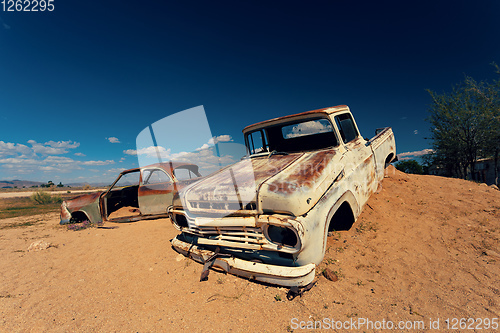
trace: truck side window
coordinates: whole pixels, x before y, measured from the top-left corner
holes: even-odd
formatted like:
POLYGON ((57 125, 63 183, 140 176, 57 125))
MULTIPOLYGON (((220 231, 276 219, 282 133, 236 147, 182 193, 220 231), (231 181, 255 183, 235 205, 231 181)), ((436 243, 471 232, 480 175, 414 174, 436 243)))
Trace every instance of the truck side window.
POLYGON ((262 130, 259 130, 252 132, 247 136, 249 152, 251 154, 256 154, 262 152, 268 151, 268 146, 267 142, 266 137, 262 130))
POLYGON ((351 116, 350 114, 341 114, 343 115, 336 116, 335 119, 338 128, 340 132, 340 134, 344 143, 347 143, 357 138, 359 134, 355 126, 351 116))

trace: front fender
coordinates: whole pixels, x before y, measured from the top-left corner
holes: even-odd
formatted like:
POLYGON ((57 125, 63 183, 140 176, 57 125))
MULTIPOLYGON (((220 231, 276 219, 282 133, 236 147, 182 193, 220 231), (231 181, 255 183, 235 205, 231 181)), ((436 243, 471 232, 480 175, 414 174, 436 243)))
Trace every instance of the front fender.
POLYGON ((100 193, 95 193, 79 196, 74 198, 70 200, 64 201, 61 205, 61 219, 60 224, 65 224, 69 223, 73 214, 77 212, 80 212, 86 215, 87 219, 92 223, 102 222, 101 212, 99 203, 102 192, 100 193))
POLYGON ((329 223, 335 213, 342 203, 348 202, 356 219, 359 213, 359 206, 351 190, 347 190, 342 186, 332 186, 318 202, 307 214, 296 218, 301 222, 304 227, 305 231, 303 249, 297 256, 296 260, 299 265, 310 263, 320 264, 323 259, 325 253, 327 240, 328 229, 329 223))

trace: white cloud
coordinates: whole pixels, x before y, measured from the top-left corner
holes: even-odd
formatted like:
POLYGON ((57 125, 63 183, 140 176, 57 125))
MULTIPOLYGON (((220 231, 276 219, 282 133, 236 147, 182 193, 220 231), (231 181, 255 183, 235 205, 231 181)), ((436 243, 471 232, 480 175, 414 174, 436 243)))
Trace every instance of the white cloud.
MULTIPOLYGON (((24 164, 22 168, 20 168, 15 165, 7 164, 2 166, 3 168, 8 170, 9 172, 15 174, 13 175, 19 174, 23 174, 21 175, 27 174, 31 174, 35 172, 36 170, 33 168, 28 167, 25 165, 24 164)), ((20 178, 17 176, 13 176, 15 177, 10 177, 13 179, 20 178)))
POLYGON ((203 144, 202 146, 196 149, 196 151, 204 150, 209 148, 212 146, 208 144, 203 144))
POLYGON ((41 166, 39 169, 43 171, 49 172, 52 171, 65 172, 56 167, 52 166, 41 166))
POLYGON ((160 147, 151 146, 137 150, 130 149, 128 150, 124 150, 124 153, 128 155, 138 155, 141 167, 159 162, 158 155, 160 155, 160 159, 164 162, 171 161, 197 164, 200 168, 205 170, 204 174, 208 174, 214 171, 221 166, 224 166, 236 162, 235 158, 229 154, 219 157, 215 155, 213 147, 205 144, 193 152, 189 152, 171 153, 171 150, 160 147))
POLYGON ((137 154, 137 150, 132 149, 129 149, 125 150, 122 152, 128 155, 136 156, 137 154))
POLYGON ((229 142, 233 141, 232 137, 229 135, 219 135, 221 136, 216 136, 212 138, 209 140, 208 144, 213 145, 219 142, 229 142))
POLYGON ((114 164, 114 161, 112 160, 107 160, 105 161, 85 161, 80 163, 83 165, 97 165, 97 166, 101 165, 105 165, 114 164))
POLYGON ((47 163, 56 163, 61 164, 76 163, 76 161, 68 157, 56 156, 47 156, 43 161, 47 163))
POLYGON ((115 174, 117 175, 121 172, 128 169, 123 168, 113 168, 108 170, 107 169, 107 173, 115 174))
POLYGON ((22 144, 18 144, 1 141, 0 142, 0 158, 2 157, 16 155, 21 154, 26 155, 32 153, 32 149, 27 146, 22 144))
POLYGON ((199 151, 208 149, 212 147, 216 144, 220 142, 232 142, 233 140, 231 136, 229 135, 219 135, 221 136, 216 136, 209 139, 208 143, 203 144, 201 147, 195 149, 195 151, 199 151))
POLYGON ((48 156, 42 160, 36 156, 31 158, 23 158, 19 157, 3 159, 0 159, 0 165, 6 169, 13 169, 22 174, 32 173, 38 171, 48 172, 55 171, 63 173, 72 172, 70 171, 82 169, 77 161, 67 157, 57 156, 48 156))
POLYGON ((191 163, 198 165, 202 174, 207 175, 213 172, 223 166, 231 164, 237 161, 234 157, 228 154, 220 157, 214 154, 214 149, 205 149, 201 150, 194 151, 189 153, 185 152, 177 154, 173 154, 171 160, 178 162, 191 163))
MULTIPOLYGON (((78 161, 62 155, 68 153, 70 149, 79 147, 80 143, 72 141, 49 141, 42 144, 34 140, 29 140, 30 147, 26 145, 0 141, 0 167, 12 174, 15 170, 15 174, 27 174, 41 172, 67 173, 76 170, 83 170, 82 166, 91 165, 106 165, 113 164, 114 160, 96 161, 78 161)), ((76 156, 86 156, 81 153, 75 153, 76 156)))
POLYGON ((76 148, 80 146, 80 143, 71 141, 72 140, 66 141, 58 141, 56 142, 51 140, 47 142, 44 144, 54 148, 66 148, 71 149, 76 148))
MULTIPOLYGON (((149 147, 138 149, 140 150, 128 149, 123 151, 124 154, 135 156, 144 156, 152 158, 157 158, 159 154, 162 159, 171 159, 180 157, 189 153, 185 152, 176 153, 172 154, 170 148, 166 148, 162 146, 149 146, 149 147)), ((208 149, 218 142, 232 142, 233 140, 230 135, 219 135, 221 136, 216 136, 209 139, 208 143, 203 144, 201 147, 195 149, 195 151, 199 151, 208 149)))
MULTIPOLYGON (((144 166, 159 162, 159 160, 164 162, 171 161, 197 164, 204 175, 208 174, 223 166, 236 162, 239 157, 235 158, 231 153, 226 153, 220 152, 223 156, 218 157, 215 153, 214 144, 224 142, 226 143, 234 141, 230 135, 221 135, 213 137, 206 143, 192 152, 184 152, 173 153, 171 149, 160 146, 152 146, 141 148, 137 150, 133 149, 128 149, 123 151, 124 154, 138 157, 140 166, 144 166)), ((238 152, 234 151, 235 155, 238 155, 238 152)), ((240 145, 235 143, 231 145, 240 145)))
POLYGON ((12 158, 0 159, 0 164, 9 165, 10 168, 10 166, 23 165, 38 165, 43 164, 43 161, 34 159, 26 158, 14 157, 16 158, 12 158))
POLYGON ((397 155, 399 160, 404 160, 401 158, 407 157, 414 156, 412 157, 417 157, 429 154, 434 152, 434 150, 432 149, 424 149, 420 151, 406 152, 398 154, 397 155))
POLYGON ((110 138, 105 138, 111 143, 121 143, 119 139, 115 137, 108 137, 110 138))
POLYGON ((50 155, 59 155, 68 153, 68 149, 73 149, 78 147, 81 143, 69 141, 57 141, 59 142, 51 141, 47 142, 43 144, 39 143, 34 140, 29 140, 28 143, 32 145, 32 149, 34 154, 50 155))
POLYGON ((158 154, 159 154, 162 159, 167 159, 172 157, 170 155, 171 149, 165 149, 164 147, 160 146, 149 146, 151 147, 142 148, 138 150, 136 150, 130 149, 122 151, 126 154, 135 156, 136 155, 143 155, 150 158, 157 158, 158 154))

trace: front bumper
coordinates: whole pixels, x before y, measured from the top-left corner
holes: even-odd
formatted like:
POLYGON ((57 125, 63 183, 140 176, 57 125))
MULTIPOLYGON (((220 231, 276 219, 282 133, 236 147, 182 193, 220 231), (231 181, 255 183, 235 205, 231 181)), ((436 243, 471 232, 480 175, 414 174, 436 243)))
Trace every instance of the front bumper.
MULTIPOLYGON (((314 278, 316 265, 312 263, 303 266, 293 267, 282 266, 259 263, 248 261, 233 257, 228 258, 216 258, 212 267, 217 267, 231 274, 262 282, 289 287, 296 286, 305 286, 312 282, 314 278)), ((205 263, 208 259, 214 255, 214 252, 180 240, 177 235, 171 242, 174 249, 180 253, 201 263, 205 263)))

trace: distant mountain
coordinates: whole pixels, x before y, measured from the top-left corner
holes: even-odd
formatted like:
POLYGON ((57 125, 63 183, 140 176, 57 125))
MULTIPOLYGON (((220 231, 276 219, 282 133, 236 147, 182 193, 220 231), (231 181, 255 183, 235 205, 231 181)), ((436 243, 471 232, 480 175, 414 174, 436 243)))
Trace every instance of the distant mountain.
MULTIPOLYGON (((45 182, 39 182, 23 180, 0 180, 0 188, 21 188, 25 187, 26 188, 30 188, 34 186, 39 186, 43 184, 48 184, 45 182)), ((84 182, 80 183, 62 183, 66 187, 82 187, 86 185, 89 185, 93 187, 98 187, 103 188, 108 186, 112 183, 91 183, 84 182)), ((58 183, 54 184, 57 185, 58 183)))
POLYGON ((13 180, 9 181, 5 180, 0 180, 0 188, 15 188, 13 187, 22 188, 24 187, 28 188, 34 186, 39 186, 44 183, 43 182, 39 182, 23 180, 13 180))
POLYGON ((86 185, 89 185, 93 187, 106 187, 112 184, 110 183, 67 183, 69 184, 64 184, 64 186, 75 187, 82 187, 86 185))

